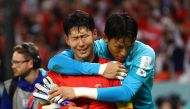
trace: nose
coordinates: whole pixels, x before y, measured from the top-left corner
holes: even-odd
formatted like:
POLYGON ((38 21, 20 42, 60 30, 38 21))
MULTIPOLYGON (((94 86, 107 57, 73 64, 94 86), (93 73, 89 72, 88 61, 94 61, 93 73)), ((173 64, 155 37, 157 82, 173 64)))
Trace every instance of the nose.
POLYGON ((125 57, 127 55, 127 51, 124 47, 120 52, 120 56, 123 57, 125 57))
POLYGON ((83 46, 84 44, 84 42, 82 38, 78 38, 80 39, 78 41, 80 42, 78 42, 80 46, 83 46))
POLYGON ((12 63, 11 68, 15 68, 16 66, 16 64, 12 63))

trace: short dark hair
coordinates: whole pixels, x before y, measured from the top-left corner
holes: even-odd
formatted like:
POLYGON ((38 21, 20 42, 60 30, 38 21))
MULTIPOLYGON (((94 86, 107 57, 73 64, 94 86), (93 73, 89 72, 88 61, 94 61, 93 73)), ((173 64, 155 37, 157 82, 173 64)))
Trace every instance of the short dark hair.
POLYGON ((93 17, 89 14, 85 12, 80 10, 77 10, 72 13, 64 20, 63 25, 65 34, 68 35, 70 31, 71 28, 76 27, 80 28, 81 27, 86 27, 90 30, 93 31, 95 29, 95 25, 93 17))
POLYGON ((109 40, 113 38, 123 38, 130 37, 136 39, 138 28, 136 21, 126 13, 121 13, 119 14, 113 14, 109 17, 108 18, 106 23, 104 32, 108 38, 109 40))

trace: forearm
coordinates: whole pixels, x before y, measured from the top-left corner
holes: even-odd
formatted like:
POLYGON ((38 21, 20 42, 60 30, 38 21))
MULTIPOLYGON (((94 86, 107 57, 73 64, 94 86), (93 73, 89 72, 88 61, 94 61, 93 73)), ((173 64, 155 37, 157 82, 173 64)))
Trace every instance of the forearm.
POLYGON ((140 81, 130 76, 127 76, 124 81, 122 85, 122 86, 113 87, 105 88, 81 88, 83 89, 78 88, 74 88, 74 92, 76 95, 76 97, 85 97, 95 99, 100 101, 115 102, 123 102, 130 101, 131 99, 136 93, 140 88, 141 87, 143 83, 140 81))
POLYGON ((98 75, 99 71, 100 65, 99 63, 93 63, 83 62, 77 61, 73 59, 63 55, 57 55, 50 59, 50 60, 48 64, 48 69, 62 74, 71 75, 98 75))
POLYGON ((131 97, 134 94, 129 93, 132 92, 127 88, 121 87, 123 86, 118 86, 118 87, 102 88, 81 88, 83 87, 78 88, 74 88, 74 91, 77 97, 84 97, 94 99, 99 101, 114 102, 119 102, 130 101, 131 97))
POLYGON ((122 86, 118 86, 118 87, 103 88, 99 88, 97 89, 98 95, 97 100, 101 101, 114 102, 125 102, 130 101, 131 97, 134 95, 130 89, 126 87, 122 86))

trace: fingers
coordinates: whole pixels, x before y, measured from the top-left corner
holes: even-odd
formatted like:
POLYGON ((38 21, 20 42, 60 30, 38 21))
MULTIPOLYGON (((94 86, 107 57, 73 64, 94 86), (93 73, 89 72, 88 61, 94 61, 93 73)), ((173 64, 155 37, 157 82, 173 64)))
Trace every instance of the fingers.
POLYGON ((59 95, 57 96, 52 99, 54 101, 51 101, 56 103, 60 100, 61 96, 59 95))
POLYGON ((59 91, 60 87, 57 87, 53 88, 47 93, 51 95, 52 94, 58 91, 59 91))
POLYGON ((47 101, 48 99, 48 95, 42 94, 43 93, 34 92, 32 93, 34 97, 38 99, 45 100, 47 101))
POLYGON ((112 61, 112 62, 117 64, 119 69, 117 70, 120 72, 127 72, 127 70, 125 66, 121 63, 116 61, 112 61))
POLYGON ((62 98, 58 100, 58 104, 61 104, 65 99, 62 98))
POLYGON ((35 88, 39 90, 44 93, 48 94, 49 90, 50 89, 45 88, 45 87, 38 83, 36 83, 35 86, 35 88))
POLYGON ((62 93, 59 93, 57 88, 54 88, 50 90, 48 94, 49 94, 49 96, 48 100, 52 101, 53 102, 54 102, 53 99, 54 98, 62 93))
POLYGON ((50 77, 48 76, 46 77, 47 81, 51 84, 55 84, 54 83, 50 77))
POLYGON ((120 64, 119 67, 125 69, 126 69, 124 65, 122 64, 120 64))
POLYGON ((60 94, 59 96, 55 97, 54 102, 62 105, 66 105, 70 103, 70 101, 68 101, 63 98, 62 99, 60 94))
POLYGON ((51 89, 57 86, 55 85, 57 84, 54 84, 51 78, 47 76, 47 77, 43 79, 43 82, 45 86, 49 89, 51 89))
POLYGON ((51 87, 51 84, 47 78, 47 77, 43 79, 43 82, 46 87, 50 89, 51 89, 52 85, 51 87))
POLYGON ((123 80, 124 80, 124 79, 127 75, 127 73, 123 72, 117 72, 117 74, 116 79, 123 80))
POLYGON ((127 73, 123 72, 117 72, 117 75, 123 77, 127 76, 127 73))
POLYGON ((121 76, 116 76, 116 79, 121 80, 123 80, 125 78, 121 76))
POLYGON ((51 102, 63 105, 66 105, 70 103, 70 101, 68 101, 63 98, 62 99, 62 95, 59 95, 51 99, 51 102))

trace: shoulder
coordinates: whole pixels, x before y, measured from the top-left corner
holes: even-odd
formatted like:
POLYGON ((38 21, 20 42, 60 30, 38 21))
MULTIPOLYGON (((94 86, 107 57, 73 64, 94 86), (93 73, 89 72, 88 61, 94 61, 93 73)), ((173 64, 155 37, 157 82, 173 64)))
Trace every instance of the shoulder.
POLYGON ((74 54, 72 50, 70 49, 66 49, 63 51, 59 52, 52 57, 51 56, 50 60, 57 59, 57 58, 60 59, 60 56, 61 58, 65 56, 68 57, 74 58, 74 54))
POLYGON ((154 51, 150 46, 143 43, 139 41, 135 41, 134 50, 133 51, 134 55, 143 56, 148 56, 154 58, 155 58, 155 52, 154 51))
POLYGON ((154 68, 155 62, 155 53, 154 51, 150 46, 138 41, 136 41, 134 46, 134 50, 133 48, 132 53, 133 65, 137 66, 146 70, 149 70, 154 68))
POLYGON ((98 39, 100 40, 96 40, 94 43, 95 47, 102 47, 107 46, 106 42, 102 39, 98 39))
POLYGON ((13 79, 9 79, 5 81, 4 80, 4 84, 10 84, 12 80, 13 79))
POLYGON ((98 39, 100 40, 96 40, 94 43, 94 51, 97 55, 98 53, 98 56, 102 57, 106 57, 104 56, 110 54, 108 52, 108 48, 107 43, 102 39, 98 39))
POLYGON ((10 86, 12 79, 11 79, 4 81, 4 85, 6 86, 10 86))
POLYGON ((8 92, 11 84, 12 79, 10 79, 5 81, 4 82, 4 86, 7 92, 8 92))

